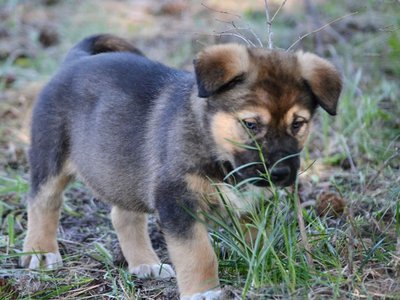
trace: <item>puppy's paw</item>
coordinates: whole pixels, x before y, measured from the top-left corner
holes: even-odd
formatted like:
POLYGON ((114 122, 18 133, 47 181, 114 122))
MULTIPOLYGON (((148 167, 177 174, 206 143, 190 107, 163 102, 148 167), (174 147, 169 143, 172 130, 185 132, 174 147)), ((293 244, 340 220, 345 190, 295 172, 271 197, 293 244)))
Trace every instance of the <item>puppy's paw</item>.
POLYGON ((151 264, 153 265, 146 264, 142 264, 140 265, 135 267, 129 268, 129 272, 135 275, 139 278, 158 278, 165 279, 169 278, 174 277, 176 276, 174 271, 171 265, 167 264, 151 264))
POLYGON ((61 256, 59 252, 54 253, 50 252, 46 253, 41 253, 26 255, 21 257, 20 261, 20 265, 23 267, 31 269, 38 269, 42 268, 50 270, 60 268, 62 265, 62 260, 61 256))
POLYGON ((197 293, 190 296, 184 296, 180 299, 183 300, 216 300, 220 299, 221 294, 221 290, 211 290, 201 293, 197 293))

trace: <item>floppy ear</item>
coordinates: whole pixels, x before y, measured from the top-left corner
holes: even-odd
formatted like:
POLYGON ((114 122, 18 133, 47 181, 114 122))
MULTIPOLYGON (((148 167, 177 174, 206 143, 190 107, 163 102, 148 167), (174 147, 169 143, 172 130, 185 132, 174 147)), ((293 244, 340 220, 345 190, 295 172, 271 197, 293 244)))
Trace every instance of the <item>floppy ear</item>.
POLYGON ((306 80, 316 98, 319 105, 331 115, 336 115, 337 106, 342 87, 341 77, 338 71, 331 63, 326 60, 321 58, 314 54, 310 53, 296 52, 300 66, 301 76, 306 80))
POLYGON ((198 88, 198 96, 204 98, 208 97, 224 89, 228 89, 232 87, 237 83, 243 80, 245 75, 249 69, 249 55, 246 47, 238 44, 224 44, 209 47, 199 53, 193 62, 198 88))

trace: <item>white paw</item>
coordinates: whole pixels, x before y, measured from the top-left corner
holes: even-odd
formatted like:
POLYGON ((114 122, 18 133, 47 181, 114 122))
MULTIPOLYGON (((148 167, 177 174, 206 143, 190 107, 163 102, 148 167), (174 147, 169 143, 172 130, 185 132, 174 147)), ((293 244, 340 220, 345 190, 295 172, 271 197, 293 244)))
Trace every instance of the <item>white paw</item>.
POLYGON ((176 276, 174 271, 171 265, 167 264, 155 264, 149 265, 147 264, 143 264, 138 266, 130 268, 129 271, 130 273, 134 274, 139 278, 160 278, 164 279, 174 277, 176 276))
POLYGON ((222 290, 211 290, 201 293, 197 293, 190 296, 184 296, 180 299, 183 300, 215 300, 220 299, 221 291, 222 290))
POLYGON ((55 253, 48 252, 50 253, 42 253, 27 255, 22 257, 21 260, 21 265, 30 269, 38 269, 42 268, 50 270, 59 268, 63 265, 61 256, 59 252, 55 253))

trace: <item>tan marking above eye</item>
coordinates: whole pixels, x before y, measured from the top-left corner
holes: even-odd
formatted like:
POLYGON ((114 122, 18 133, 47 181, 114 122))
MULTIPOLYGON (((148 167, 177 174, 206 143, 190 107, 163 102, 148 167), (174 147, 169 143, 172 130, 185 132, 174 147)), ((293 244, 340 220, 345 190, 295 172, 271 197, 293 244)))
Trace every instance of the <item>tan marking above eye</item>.
MULTIPOLYGON (((242 152, 247 150, 239 145, 242 144, 246 144, 249 140, 249 136, 247 132, 243 127, 241 120, 246 120, 248 121, 253 120, 262 126, 263 125, 267 125, 271 118, 271 116, 268 110, 262 107, 254 107, 252 106, 234 113, 219 112, 214 115, 211 121, 211 129, 213 138, 219 149, 220 154, 226 159, 227 159, 236 152, 242 152)), ((262 134, 265 130, 258 133, 262 134)))
POLYGON ((246 151, 236 144, 244 144, 246 140, 246 135, 241 125, 236 116, 226 112, 217 112, 213 117, 211 121, 211 128, 212 136, 215 142, 219 149, 220 153, 224 159, 230 159, 235 152, 246 151))
POLYGON ((299 105, 295 105, 289 109, 286 113, 284 117, 285 126, 286 126, 287 133, 295 137, 298 141, 302 148, 307 138, 309 133, 311 113, 309 110, 299 105), (298 130, 298 131, 293 134, 292 125, 295 121, 303 122, 302 126, 298 130))
POLYGON ((311 114, 309 110, 299 105, 294 105, 287 111, 284 117, 285 125, 288 127, 292 124, 296 117, 297 118, 302 118, 307 122, 310 120, 311 114))
POLYGON ((247 119, 245 120, 252 119, 259 120, 265 125, 269 123, 271 119, 271 115, 269 111, 266 108, 253 106, 242 110, 238 112, 237 113, 238 118, 242 120, 247 119))
POLYGON ((257 123, 258 122, 256 118, 245 118, 241 120, 248 122, 257 123))

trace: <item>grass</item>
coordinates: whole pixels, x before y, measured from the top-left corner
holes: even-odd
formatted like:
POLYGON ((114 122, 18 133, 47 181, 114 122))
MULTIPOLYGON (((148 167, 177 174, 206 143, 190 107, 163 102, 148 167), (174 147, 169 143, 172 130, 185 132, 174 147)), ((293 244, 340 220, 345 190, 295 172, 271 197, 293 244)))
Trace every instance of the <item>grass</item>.
MULTIPOLYGON (((328 180, 331 187, 345 199, 355 212, 356 216, 343 216, 337 220, 317 216, 315 211, 304 210, 303 215, 306 222, 307 235, 311 245, 314 267, 310 267, 305 259, 305 252, 299 244, 300 235, 296 218, 289 218, 291 212, 295 211, 295 193, 289 193, 282 198, 277 195, 251 220, 255 228, 264 228, 265 237, 261 234, 256 240, 265 239, 249 250, 248 255, 243 255, 243 249, 232 246, 235 242, 240 245, 244 242, 240 234, 227 230, 213 234, 232 251, 229 261, 241 263, 242 274, 247 274, 245 287, 242 291, 242 296, 247 294, 249 285, 256 289, 267 286, 278 289, 283 297, 304 292, 302 296, 324 290, 333 298, 348 298, 357 297, 356 290, 362 295, 373 297, 374 293, 370 290, 380 279, 366 280, 366 274, 380 268, 389 272, 397 272, 392 269, 398 237, 396 216, 400 198, 399 188, 399 144, 400 132, 398 118, 400 111, 399 100, 399 88, 395 81, 381 77, 379 69, 365 75, 362 69, 344 71, 345 86, 341 99, 338 116, 335 120, 325 114, 319 115, 319 125, 320 131, 316 131, 313 138, 321 141, 323 161, 332 167, 333 175, 328 180), (337 168, 338 164, 346 158, 354 162, 356 168, 347 172, 337 168), (363 87, 365 80, 370 81, 374 80, 374 86, 363 87), (376 222, 384 228, 367 227, 376 222), (354 264, 352 272, 348 270, 350 263, 354 264), (263 251, 259 251, 259 245, 263 245, 263 251), (365 206, 369 208, 363 213, 365 206)), ((394 293, 379 291, 378 295, 393 299, 400 296, 397 286, 394 293)), ((394 42, 390 52, 398 53, 398 45, 394 42)), ((314 158, 307 154, 306 164, 310 164, 314 158)), ((241 280, 234 280, 230 283, 240 286, 241 280)), ((383 34, 376 39, 385 39, 383 34)), ((352 65, 349 60, 343 63, 352 65)), ((305 149, 306 154, 313 150, 305 149)), ((234 271, 238 268, 230 265, 234 271)), ((319 178, 315 177, 314 181, 318 182, 319 178)))
MULTIPOLYGON (((349 280, 362 276, 365 267, 379 254, 379 259, 389 261, 390 253, 381 251, 385 239, 381 239, 374 244, 367 248, 361 238, 362 247, 359 252, 360 260, 357 270, 348 271, 350 261, 354 260, 347 248, 350 240, 354 240, 352 228, 360 225, 348 222, 343 218, 341 224, 335 223, 333 228, 331 217, 319 217, 314 210, 306 210, 299 206, 298 195, 298 182, 293 192, 288 191, 284 193, 273 187, 271 196, 265 197, 258 195, 251 195, 259 198, 260 206, 250 210, 245 219, 246 224, 223 193, 219 194, 225 206, 226 213, 205 214, 205 219, 216 226, 211 227, 215 250, 218 254, 223 249, 220 259, 220 269, 225 275, 226 283, 234 286, 241 287, 241 297, 253 297, 262 295, 267 291, 281 297, 304 297, 312 291, 324 289, 326 294, 335 299, 352 296, 344 287, 350 287, 349 280), (304 221, 307 225, 305 227, 306 234, 302 236, 300 229, 304 221), (300 217, 296 219, 296 211, 300 213, 300 217), (249 234, 253 234, 252 238, 248 239, 249 234)), ((351 289, 355 288, 359 282, 353 280, 351 289)), ((231 190, 238 191, 237 186, 230 186, 231 190)))
POLYGON ((306 257, 297 244, 299 239, 298 226, 293 214, 293 203, 281 207, 282 200, 286 201, 289 199, 282 199, 277 192, 271 199, 260 199, 263 204, 258 211, 247 216, 247 223, 243 229, 240 219, 232 207, 227 203, 226 207, 232 227, 226 224, 226 218, 209 216, 207 218, 216 223, 222 230, 213 231, 213 235, 216 240, 216 249, 226 248, 230 250, 223 262, 222 269, 238 270, 243 277, 239 279, 239 284, 244 283, 242 294, 243 298, 249 293, 250 289, 258 289, 268 286, 278 286, 283 282, 288 294, 294 292, 298 283, 303 284, 309 280, 308 272, 303 272, 309 268, 306 257), (246 232, 256 232, 253 241, 246 242, 246 232), (231 262, 230 267, 226 262, 231 262))
MULTIPOLYGON (((361 5, 356 1, 327 2, 320 4, 321 21, 331 20, 356 10, 358 14, 331 27, 343 38, 335 41, 327 30, 324 34, 324 54, 341 67, 345 85, 340 101, 338 116, 334 118, 322 112, 317 115, 315 128, 302 156, 305 171, 293 190, 273 190, 271 198, 258 195, 261 205, 249 214, 245 226, 226 201, 227 215, 211 215, 206 218, 219 226, 209 228, 214 247, 218 255, 221 281, 231 293, 243 298, 390 299, 400 299, 400 152, 400 89, 398 85, 400 42, 400 21, 396 14, 397 4, 390 1, 366 1, 361 5), (333 193, 347 202, 344 214, 320 216, 314 206, 298 207, 300 202, 318 201, 320 194, 333 193), (253 241, 245 243, 248 232, 253 232, 253 241), (304 224, 305 239, 301 231, 301 220, 304 224), (373 12, 375 18, 367 18, 373 12)), ((85 35, 104 30, 131 37, 152 51, 148 56, 180 66, 186 66, 197 46, 190 44, 191 34, 182 38, 182 32, 170 30, 168 38, 162 38, 166 30, 159 24, 173 24, 167 22, 183 22, 181 28, 204 32, 204 27, 216 28, 222 24, 213 20, 215 12, 193 13, 191 23, 173 16, 148 17, 143 27, 134 22, 122 4, 112 11, 102 8, 97 11, 89 0, 78 9, 69 1, 42 9, 54 13, 58 18, 62 43, 54 48, 38 49, 35 40, 37 33, 29 33, 27 39, 34 45, 35 55, 5 60, 0 67, 0 92, 5 95, 0 106, 0 265, 0 299, 35 299, 76 298, 173 299, 177 297, 175 281, 145 281, 135 278, 127 272, 108 216, 109 208, 92 197, 82 184, 74 183, 66 192, 62 216, 59 243, 65 267, 53 272, 40 271, 28 272, 17 267, 26 227, 25 197, 28 187, 24 151, 19 155, 10 154, 10 143, 24 150, 25 145, 8 131, 20 127, 19 115, 13 119, 2 115, 12 107, 19 110, 17 93, 6 96, 9 92, 20 91, 29 82, 48 78, 73 42, 85 35), (11 88, 1 76, 10 72, 18 78, 11 88), (62 17, 72 9, 81 13, 67 18, 62 17)), ((309 27, 307 14, 300 10, 288 11, 279 14, 274 23, 274 44, 278 47, 286 48, 309 27)), ((260 10, 249 9, 244 12, 242 21, 253 28, 257 35, 265 39, 265 20, 262 5, 260 10)), ((12 18, 5 23, 13 38, 17 38, 27 26, 19 20, 27 14, 19 5, 12 18)), ((165 259, 166 251, 153 221, 150 233, 156 249, 165 259)), ((315 47, 312 36, 299 43, 307 50, 313 51, 315 47)), ((17 8, 17 1, 3 2, 17 8)), ((32 14, 41 11, 30 7, 32 14)), ((215 42, 207 37, 206 44, 215 42)))
MULTIPOLYGON (((390 76, 382 77, 382 70, 377 70, 374 61, 364 69, 359 68, 344 70, 344 90, 340 101, 338 117, 334 119, 326 114, 319 114, 317 122, 319 130, 314 132, 311 147, 315 146, 315 141, 320 141, 322 158, 308 171, 316 189, 321 180, 348 202, 347 212, 338 218, 318 216, 314 210, 302 209, 313 262, 312 266, 308 263, 306 250, 302 247, 298 221, 293 214, 296 209, 296 193, 288 192, 285 196, 275 193, 271 199, 264 199, 262 208, 251 216, 249 221, 258 233, 254 243, 243 247, 245 239, 241 226, 226 227, 224 216, 217 220, 210 218, 225 230, 212 231, 216 241, 216 249, 229 249, 219 268, 231 273, 240 272, 242 276, 232 276, 226 281, 240 289, 243 298, 250 293, 261 295, 266 291, 280 297, 306 297, 311 294, 337 299, 359 297, 385 297, 389 299, 400 297, 399 285, 392 289, 379 285, 385 280, 394 284, 397 279, 389 274, 398 274, 398 250, 395 243, 399 240, 398 210, 400 198, 399 185, 399 147, 400 131, 399 122, 400 108, 399 103, 400 91, 398 85, 390 76), (329 177, 317 171, 322 162, 331 169, 329 177), (348 172, 339 167, 344 160, 351 161, 352 166, 348 172), (377 271, 382 277, 370 275, 377 271), (365 86, 366 82, 374 82, 374 85, 365 86)), ((388 40, 390 45, 389 53, 398 53, 399 48, 393 37, 398 35, 398 30, 387 34, 374 35, 375 40, 388 40)), ((312 164, 316 158, 314 148, 304 150, 306 165, 312 164)), ((230 214, 230 221, 234 224, 241 222, 235 214, 230 214)), ((394 64, 392 72, 397 74, 399 64, 394 64)), ((357 49, 352 48, 352 54, 358 57, 357 49)), ((341 62, 353 67, 351 60, 341 62)), ((356 43, 366 42, 364 34, 364 39, 356 43)), ((342 45, 348 52, 348 45, 342 45)), ((389 54, 387 61, 394 56, 389 54)))

